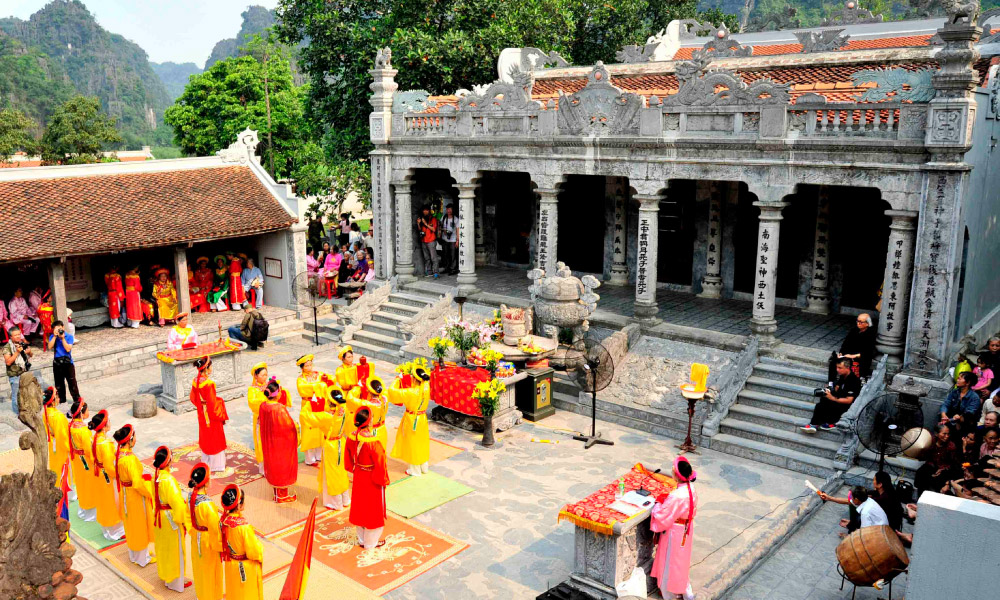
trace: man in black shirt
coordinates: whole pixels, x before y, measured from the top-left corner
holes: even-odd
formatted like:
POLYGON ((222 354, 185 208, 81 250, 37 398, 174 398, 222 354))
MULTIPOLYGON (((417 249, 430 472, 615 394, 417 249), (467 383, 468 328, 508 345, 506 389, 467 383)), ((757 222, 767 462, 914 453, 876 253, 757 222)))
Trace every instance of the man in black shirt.
POLYGON ((855 328, 852 328, 844 340, 839 351, 832 354, 830 360, 828 381, 834 382, 836 365, 841 358, 848 358, 858 363, 858 377, 866 379, 871 375, 871 365, 875 352, 876 332, 872 325, 872 320, 869 314, 863 313, 858 315, 855 328))
POLYGON ((816 433, 817 428, 827 431, 836 429, 836 423, 857 397, 862 389, 860 379, 851 372, 851 358, 842 358, 836 364, 837 377, 832 386, 825 389, 825 395, 821 397, 814 410, 813 415, 809 423, 800 428, 807 433, 816 433))

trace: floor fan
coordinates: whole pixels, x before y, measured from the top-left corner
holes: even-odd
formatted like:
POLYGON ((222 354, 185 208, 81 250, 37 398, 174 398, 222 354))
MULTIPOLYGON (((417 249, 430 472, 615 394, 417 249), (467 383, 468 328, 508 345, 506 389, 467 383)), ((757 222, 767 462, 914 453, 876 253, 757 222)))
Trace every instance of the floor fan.
POLYGON ((597 392, 606 388, 612 380, 614 375, 614 362, 607 350, 600 342, 592 339, 584 339, 574 344, 567 361, 571 368, 575 380, 580 387, 591 394, 592 411, 592 423, 590 435, 580 434, 574 436, 574 440, 585 441, 585 449, 590 449, 594 444, 614 445, 613 441, 602 438, 600 433, 596 431, 596 406, 597 392))
POLYGON ((318 329, 318 308, 326 302, 327 296, 320 291, 319 286, 319 277, 306 272, 302 272, 297 275, 293 281, 293 285, 299 305, 312 308, 314 321, 314 339, 315 345, 319 346, 318 329))
POLYGON ((914 428, 921 428, 923 424, 923 414, 919 403, 908 402, 895 392, 886 392, 877 397, 862 409, 855 424, 855 433, 863 446, 878 456, 878 471, 884 470, 886 457, 895 456, 906 451, 918 438, 904 434, 914 428))

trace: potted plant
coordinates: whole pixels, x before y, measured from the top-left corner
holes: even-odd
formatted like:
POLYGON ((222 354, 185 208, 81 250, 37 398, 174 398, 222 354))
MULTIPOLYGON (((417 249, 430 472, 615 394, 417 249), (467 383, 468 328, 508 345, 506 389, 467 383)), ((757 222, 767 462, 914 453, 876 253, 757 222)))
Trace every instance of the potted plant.
POLYGON ((434 337, 429 340, 428 344, 438 364, 438 369, 444 369, 444 359, 449 349, 454 346, 453 342, 448 337, 434 337))
POLYGON ((505 390, 504 384, 495 378, 488 381, 477 383, 473 391, 472 398, 478 401, 483 418, 484 431, 481 443, 485 447, 491 447, 495 444, 493 418, 499 407, 499 397, 505 390))

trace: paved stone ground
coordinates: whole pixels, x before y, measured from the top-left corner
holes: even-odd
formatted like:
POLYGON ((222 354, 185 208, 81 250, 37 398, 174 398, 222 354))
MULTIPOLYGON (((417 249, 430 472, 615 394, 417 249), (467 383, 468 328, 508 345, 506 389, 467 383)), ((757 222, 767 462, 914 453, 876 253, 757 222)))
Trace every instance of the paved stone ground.
MULTIPOLYGON (((847 515, 847 507, 828 502, 813 514, 809 521, 797 531, 740 586, 729 596, 728 600, 850 600, 854 587, 848 582, 844 582, 844 589, 840 591, 841 577, 838 573, 835 550, 840 540, 839 533, 846 531, 839 526, 839 520, 847 515)), ((888 588, 881 591, 858 587, 856 600, 888 599, 888 588)), ((907 574, 903 573, 893 583, 893 599, 902 599, 905 591, 907 574)), ((836 495, 845 496, 847 492, 845 488, 836 495)), ((906 531, 913 529, 904 523, 906 531)))
MULTIPOLYGON (((751 301, 729 299, 713 300, 699 298, 689 293, 658 289, 657 296, 660 319, 672 324, 693 327, 731 334, 747 335, 752 314, 751 301)), ((817 315, 803 312, 800 308, 778 305, 775 310, 778 323, 777 335, 784 343, 827 350, 837 350, 854 319, 852 315, 817 315)), ((477 267, 478 287, 491 293, 527 299, 529 281, 524 270, 496 267, 477 267)), ((603 285, 596 292, 601 296, 598 309, 633 317, 634 290, 633 286, 617 286, 603 285)), ((457 287, 457 276, 442 276, 434 282, 457 287)))

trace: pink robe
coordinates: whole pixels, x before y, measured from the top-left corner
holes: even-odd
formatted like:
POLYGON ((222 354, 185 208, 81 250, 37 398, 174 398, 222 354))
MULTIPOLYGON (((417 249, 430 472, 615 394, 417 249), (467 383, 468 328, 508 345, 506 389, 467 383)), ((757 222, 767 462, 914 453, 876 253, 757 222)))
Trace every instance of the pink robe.
POLYGON ((0 324, 5 330, 9 330, 13 323, 9 319, 6 304, 0 299, 0 324))
POLYGON ((39 328, 39 322, 35 313, 31 309, 26 300, 24 298, 13 297, 9 303, 9 317, 11 322, 15 325, 19 326, 22 332, 26 336, 32 334, 39 328))
MULTIPOLYGON (((662 504, 655 504, 652 510, 650 527, 653 532, 661 532, 651 573, 657 580, 661 594, 666 600, 677 594, 684 594, 689 584, 689 576, 694 530, 692 521, 686 541, 682 546, 685 528, 684 522, 689 518, 689 495, 686 483, 680 485, 670 494, 662 504)), ((697 492, 692 485, 695 508, 691 518, 697 514, 697 492)))

